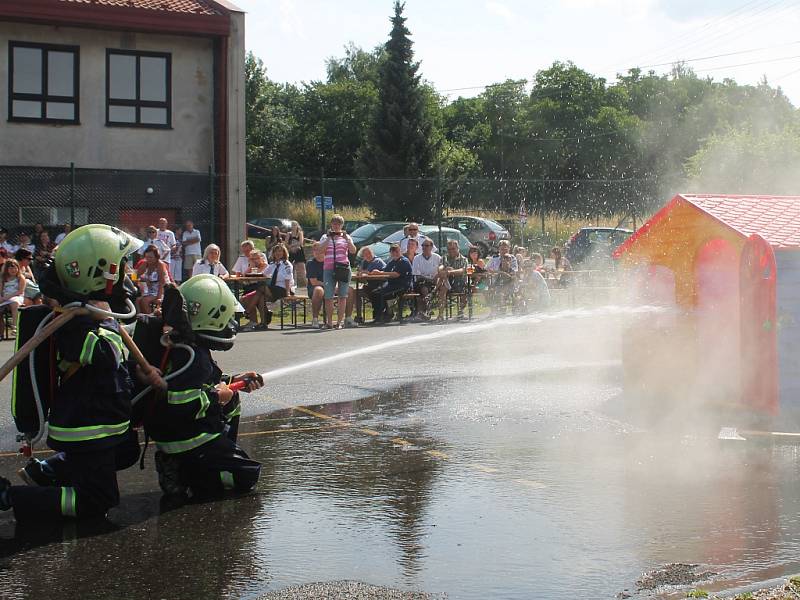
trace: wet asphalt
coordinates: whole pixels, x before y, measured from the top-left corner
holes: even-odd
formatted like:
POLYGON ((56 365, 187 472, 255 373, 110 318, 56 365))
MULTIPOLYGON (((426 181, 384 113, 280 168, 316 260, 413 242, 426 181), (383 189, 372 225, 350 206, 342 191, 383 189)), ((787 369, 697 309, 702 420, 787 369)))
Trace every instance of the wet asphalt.
MULTIPOLYGON (((683 431, 673 426, 655 435, 649 425, 631 417, 632 408, 622 392, 621 337, 629 314, 616 308, 462 324, 393 326, 329 332, 305 330, 241 334, 234 350, 216 357, 226 371, 271 371, 265 389, 245 398, 241 445, 264 466, 256 493, 203 504, 170 505, 160 497, 150 454, 144 472, 135 467, 120 474, 122 501, 103 521, 52 526, 15 524, 10 514, 0 513, 0 598, 423 598, 422 593, 451 598, 613 598, 624 589, 644 598, 653 592, 634 589, 642 572, 673 561, 709 565, 722 585, 777 577, 800 568, 800 501, 794 465, 798 447, 719 445, 712 427, 683 431)), ((24 463, 18 457, 0 457, 0 475, 9 476, 24 463)), ((13 453, 13 435, 7 420, 2 427, 2 448, 13 453)))

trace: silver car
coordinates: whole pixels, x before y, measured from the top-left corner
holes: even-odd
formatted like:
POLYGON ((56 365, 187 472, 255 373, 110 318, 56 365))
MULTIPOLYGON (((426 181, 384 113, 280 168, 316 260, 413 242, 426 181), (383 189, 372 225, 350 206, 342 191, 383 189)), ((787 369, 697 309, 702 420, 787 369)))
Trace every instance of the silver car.
POLYGON ((482 257, 486 256, 497 249, 498 243, 502 240, 510 240, 511 237, 509 231, 493 220, 485 218, 472 216, 452 216, 444 219, 443 225, 459 230, 463 234, 475 245, 479 248, 482 257))

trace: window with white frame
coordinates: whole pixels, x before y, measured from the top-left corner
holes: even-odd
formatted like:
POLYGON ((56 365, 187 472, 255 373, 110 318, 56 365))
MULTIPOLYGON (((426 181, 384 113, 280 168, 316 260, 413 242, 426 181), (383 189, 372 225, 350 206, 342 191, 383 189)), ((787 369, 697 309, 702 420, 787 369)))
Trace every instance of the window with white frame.
POLYGON ((41 223, 47 225, 60 225, 71 222, 72 212, 74 209, 75 225, 86 225, 89 221, 89 209, 86 207, 58 207, 36 206, 21 206, 19 209, 19 225, 32 225, 36 223, 41 223))
POLYGON ((8 119, 14 121, 64 124, 77 124, 79 120, 79 50, 77 46, 69 46, 9 41, 9 90, 8 119))
POLYGON ((108 49, 107 54, 106 76, 107 106, 106 119, 107 125, 121 126, 167 128, 171 127, 171 55, 166 53, 114 50, 108 49))

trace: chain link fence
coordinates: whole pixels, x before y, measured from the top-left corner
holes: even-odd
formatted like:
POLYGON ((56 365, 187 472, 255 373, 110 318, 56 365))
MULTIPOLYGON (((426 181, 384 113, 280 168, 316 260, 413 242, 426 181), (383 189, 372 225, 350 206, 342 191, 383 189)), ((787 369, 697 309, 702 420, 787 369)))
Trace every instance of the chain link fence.
POLYGON ((115 225, 138 236, 142 227, 156 223, 159 217, 167 218, 171 227, 181 226, 185 220, 192 220, 204 236, 204 242, 219 240, 225 214, 220 204, 225 177, 212 173, 172 172, 65 168, 13 167, 0 166, 0 226, 5 227, 12 235, 19 231, 29 231, 35 223, 40 223, 52 231, 59 232, 66 222, 76 226, 94 222, 115 225))
POLYGON ((580 224, 636 227, 663 199, 652 180, 626 179, 543 180, 528 178, 503 179, 475 178, 450 179, 445 177, 409 179, 397 178, 365 178, 274 176, 249 174, 247 178, 248 221, 266 217, 286 218, 298 221, 307 231, 323 228, 322 216, 313 199, 322 196, 331 196, 334 212, 342 212, 347 220, 356 221, 374 218, 390 221, 416 221, 434 225, 445 222, 449 215, 468 213, 497 220, 514 234, 516 242, 534 242, 541 246, 558 242, 567 231, 580 224))

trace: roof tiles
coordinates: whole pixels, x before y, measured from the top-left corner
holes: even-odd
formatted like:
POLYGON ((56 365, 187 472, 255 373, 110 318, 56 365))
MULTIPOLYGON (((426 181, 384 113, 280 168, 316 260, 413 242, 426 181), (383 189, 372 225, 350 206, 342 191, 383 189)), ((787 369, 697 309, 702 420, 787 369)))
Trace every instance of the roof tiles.
POLYGON ((800 196, 743 196, 697 195, 682 194, 681 197, 726 225, 746 237, 756 232, 774 247, 800 249, 800 196))
POLYGON ((56 0, 60 2, 67 2, 71 4, 80 4, 144 10, 199 15, 221 15, 225 13, 212 1, 208 0, 56 0))

